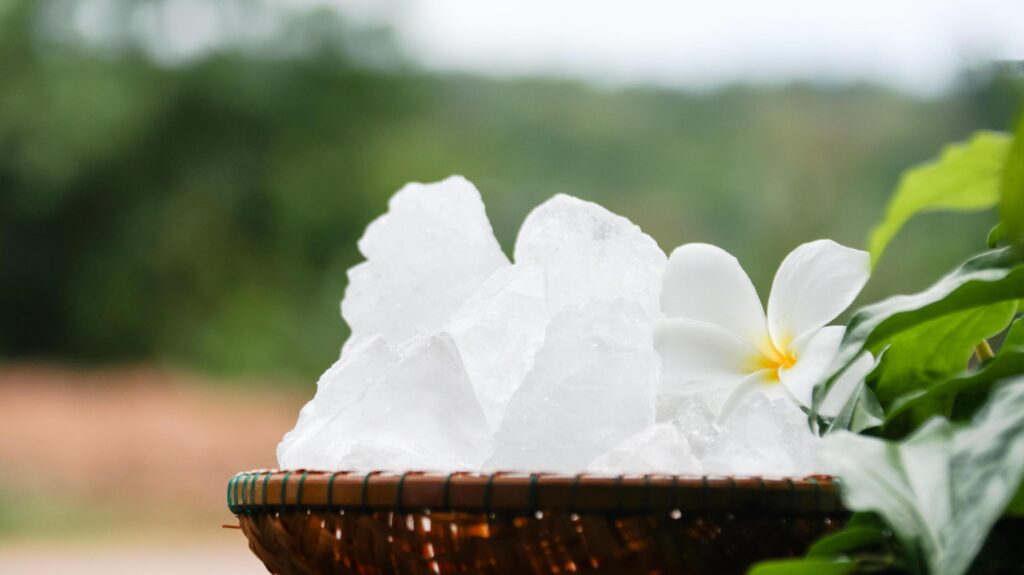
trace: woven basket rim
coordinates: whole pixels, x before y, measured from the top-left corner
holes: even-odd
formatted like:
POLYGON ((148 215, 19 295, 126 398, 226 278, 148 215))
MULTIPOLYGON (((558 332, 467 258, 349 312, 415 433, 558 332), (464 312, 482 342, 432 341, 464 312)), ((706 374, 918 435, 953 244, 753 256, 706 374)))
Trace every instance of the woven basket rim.
POLYGON ((757 477, 660 475, 619 475, 506 472, 487 473, 467 472, 445 473, 425 472, 282 470, 260 469, 237 474, 228 481, 227 500, 229 509, 237 515, 274 511, 319 509, 356 510, 505 512, 528 513, 549 511, 580 512, 633 512, 654 510, 799 512, 804 513, 834 513, 843 511, 835 479, 828 476, 773 479, 757 477))

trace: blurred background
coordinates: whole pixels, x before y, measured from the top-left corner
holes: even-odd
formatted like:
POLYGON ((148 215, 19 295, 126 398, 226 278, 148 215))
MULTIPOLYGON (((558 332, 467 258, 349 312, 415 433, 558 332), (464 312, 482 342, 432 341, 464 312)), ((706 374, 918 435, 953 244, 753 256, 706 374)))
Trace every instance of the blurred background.
MULTIPOLYGON (((942 145, 982 128, 1007 130, 1021 110, 1024 7, 1001 1, 826 4, 793 0, 763 5, 735 1, 695 7, 643 0, 625 7, 590 1, 496 3, 396 0, 5 0, 0 3, 0 573, 182 572, 259 573, 263 568, 250 556, 223 503, 223 488, 234 471, 275 465, 274 449, 347 337, 338 307, 362 230, 403 183, 463 174, 479 187, 499 239, 510 252, 518 226, 531 207, 558 192, 596 201, 638 223, 668 251, 685 241, 715 242, 738 256, 764 295, 780 259, 799 243, 823 237, 861 248, 903 169, 933 157, 942 145)), ((981 244, 994 216, 934 216, 913 220, 883 258, 861 302, 923 287, 981 244)))

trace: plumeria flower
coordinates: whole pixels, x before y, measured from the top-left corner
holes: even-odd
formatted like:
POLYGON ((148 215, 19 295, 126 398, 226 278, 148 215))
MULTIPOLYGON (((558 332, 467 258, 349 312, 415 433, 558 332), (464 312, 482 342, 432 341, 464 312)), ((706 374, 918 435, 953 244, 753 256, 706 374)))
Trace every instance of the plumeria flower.
MULTIPOLYGON (((846 328, 827 325, 852 303, 869 277, 869 254, 824 239, 800 245, 785 258, 776 274, 768 300, 766 314, 754 286, 736 258, 714 245, 686 244, 673 251, 665 271, 661 304, 665 319, 659 321, 655 329, 655 344, 663 359, 662 392, 671 395, 698 393, 718 399, 720 422, 751 393, 762 392, 772 399, 785 396, 803 405, 810 405, 813 387, 826 375, 846 328)), ((874 364, 870 354, 865 354, 846 371, 830 392, 820 412, 827 416, 836 414, 874 364)))

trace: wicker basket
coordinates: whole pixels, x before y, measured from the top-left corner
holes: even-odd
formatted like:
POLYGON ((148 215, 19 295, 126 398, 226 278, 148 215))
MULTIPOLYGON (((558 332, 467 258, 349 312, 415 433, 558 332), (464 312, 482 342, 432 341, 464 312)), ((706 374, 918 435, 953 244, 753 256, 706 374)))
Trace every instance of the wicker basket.
POLYGON ((277 575, 411 573, 684 573, 717 574, 741 573, 759 559, 799 555, 821 534, 840 528, 847 515, 839 503, 835 484, 826 477, 789 480, 661 476, 578 476, 526 474, 332 473, 299 470, 288 472, 264 470, 239 474, 228 482, 228 507, 237 515, 252 551, 277 575))

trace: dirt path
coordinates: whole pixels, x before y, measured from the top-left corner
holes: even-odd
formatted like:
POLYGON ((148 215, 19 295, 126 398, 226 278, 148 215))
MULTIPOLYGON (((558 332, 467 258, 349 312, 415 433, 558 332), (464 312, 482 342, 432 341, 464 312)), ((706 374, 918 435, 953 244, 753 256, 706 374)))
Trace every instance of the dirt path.
POLYGON ((244 545, 164 547, 121 547, 113 545, 83 548, 20 547, 9 549, 0 548, 0 573, 18 575, 178 575, 186 574, 210 575, 256 575, 267 572, 258 559, 247 550, 244 545))
POLYGON ((293 426, 300 407, 313 390, 282 391, 266 385, 211 382, 198 377, 147 368, 132 368, 83 371, 36 365, 0 366, 0 573, 261 573, 260 563, 250 556, 240 532, 219 527, 233 521, 224 503, 226 481, 237 471, 275 466, 274 450, 283 433, 293 426))

